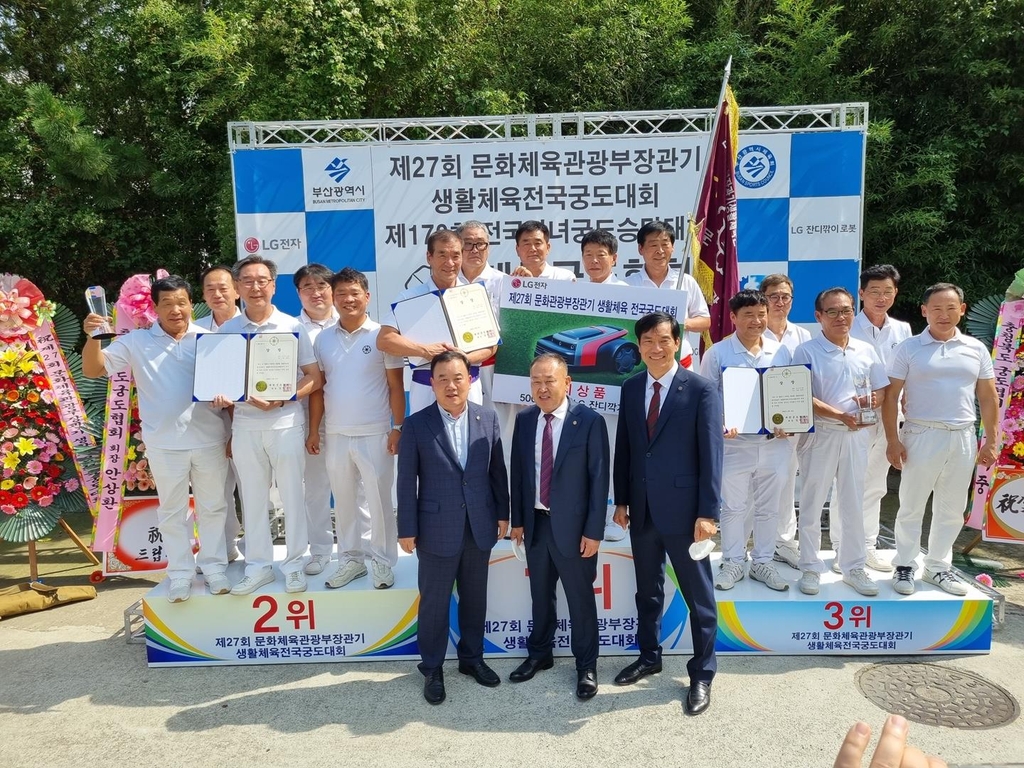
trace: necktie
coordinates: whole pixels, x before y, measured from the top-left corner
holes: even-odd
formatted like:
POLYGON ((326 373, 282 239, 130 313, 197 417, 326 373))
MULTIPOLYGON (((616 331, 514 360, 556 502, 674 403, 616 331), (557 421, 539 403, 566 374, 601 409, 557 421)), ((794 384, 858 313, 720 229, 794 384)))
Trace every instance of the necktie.
POLYGON ((541 458, 541 467, 539 493, 541 504, 550 509, 550 489, 553 470, 553 424, 554 414, 543 414, 546 421, 542 435, 541 458))
POLYGON ((660 382, 655 381, 653 384, 654 391, 650 402, 647 414, 647 428, 649 440, 653 438, 654 433, 660 411, 660 392, 661 386, 660 382))

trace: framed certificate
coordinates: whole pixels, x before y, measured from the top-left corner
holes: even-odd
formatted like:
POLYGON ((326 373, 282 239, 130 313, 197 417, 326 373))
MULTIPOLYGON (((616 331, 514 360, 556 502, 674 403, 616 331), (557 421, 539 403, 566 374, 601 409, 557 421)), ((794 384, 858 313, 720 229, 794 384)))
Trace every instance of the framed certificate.
MULTIPOLYGON (((449 343, 466 353, 501 344, 498 327, 489 298, 483 285, 475 283, 440 291, 435 291, 395 303, 392 307, 401 335, 421 344, 449 343)), ((415 367, 426 364, 430 361, 420 358, 410 358, 408 362, 415 367)))
POLYGON ((789 433, 813 432, 813 405, 811 393, 811 370, 809 365, 790 365, 765 368, 722 367, 722 382, 725 428, 737 430, 739 434, 772 434, 776 428, 789 433))
POLYGON ((270 333, 249 334, 233 333, 205 333, 197 335, 196 360, 193 390, 193 401, 210 402, 220 393, 237 402, 254 396, 267 401, 295 400, 298 375, 297 357, 298 353, 298 337, 296 333, 270 333))

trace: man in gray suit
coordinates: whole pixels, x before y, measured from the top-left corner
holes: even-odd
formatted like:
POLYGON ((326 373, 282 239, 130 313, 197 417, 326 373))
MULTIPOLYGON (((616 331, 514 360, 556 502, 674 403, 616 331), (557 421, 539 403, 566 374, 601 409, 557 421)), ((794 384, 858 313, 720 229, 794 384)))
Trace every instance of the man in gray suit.
POLYGON ((471 381, 469 360, 460 350, 442 352, 431 360, 431 385, 437 401, 405 419, 398 461, 398 533, 400 546, 407 553, 417 552, 420 599, 418 619, 419 670, 425 675, 424 697, 430 704, 440 704, 446 697, 442 668, 448 643, 450 600, 454 584, 458 583, 459 671, 474 678, 481 686, 498 686, 500 677, 482 661, 489 555, 496 541, 507 533, 509 514, 508 482, 496 413, 490 409, 468 402, 471 381))

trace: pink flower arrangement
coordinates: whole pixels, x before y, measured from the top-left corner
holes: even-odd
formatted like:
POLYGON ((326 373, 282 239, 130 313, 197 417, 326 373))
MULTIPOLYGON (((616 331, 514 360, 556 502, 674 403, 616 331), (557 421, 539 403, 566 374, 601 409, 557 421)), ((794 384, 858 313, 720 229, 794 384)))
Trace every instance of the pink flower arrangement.
MULTIPOLYGON (((147 274, 135 274, 125 281, 121 287, 116 305, 117 310, 121 317, 127 318, 135 328, 149 328, 158 320, 151 296, 151 277, 147 274)), ((155 275, 159 279, 169 276, 167 270, 159 269, 155 275)))
POLYGON ((24 336, 53 316, 56 307, 52 302, 45 300, 40 290, 31 281, 9 273, 2 273, 0 277, 0 337, 13 338, 24 336))
POLYGON ((1024 342, 1018 348, 1015 355, 1016 364, 1016 371, 1011 383, 1009 396, 1000 426, 1002 434, 1002 452, 997 461, 997 465, 1008 466, 1024 466, 1024 342))

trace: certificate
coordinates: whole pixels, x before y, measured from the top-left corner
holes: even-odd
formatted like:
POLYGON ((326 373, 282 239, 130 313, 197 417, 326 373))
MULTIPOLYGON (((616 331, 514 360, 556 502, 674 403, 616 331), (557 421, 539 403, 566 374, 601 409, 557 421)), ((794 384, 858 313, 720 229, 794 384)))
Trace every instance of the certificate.
MULTIPOLYGON (((469 284, 442 291, 435 291, 395 303, 392 308, 400 333, 407 338, 417 343, 426 345, 440 343, 450 344, 467 353, 499 344, 500 340, 497 323, 485 287, 480 284, 469 284)), ((415 367, 428 364, 430 360, 410 357, 408 362, 415 367)))
POLYGON ((193 402, 211 402, 216 395, 223 395, 236 402, 255 397, 268 401, 291 400, 296 398, 298 338, 296 333, 205 333, 197 334, 196 359, 193 388, 193 402))
POLYGON ((739 434, 772 434, 777 428, 789 433, 813 432, 813 405, 811 393, 811 371, 809 365, 789 365, 765 368, 723 367, 722 374, 723 399, 726 429, 736 428, 739 434))

